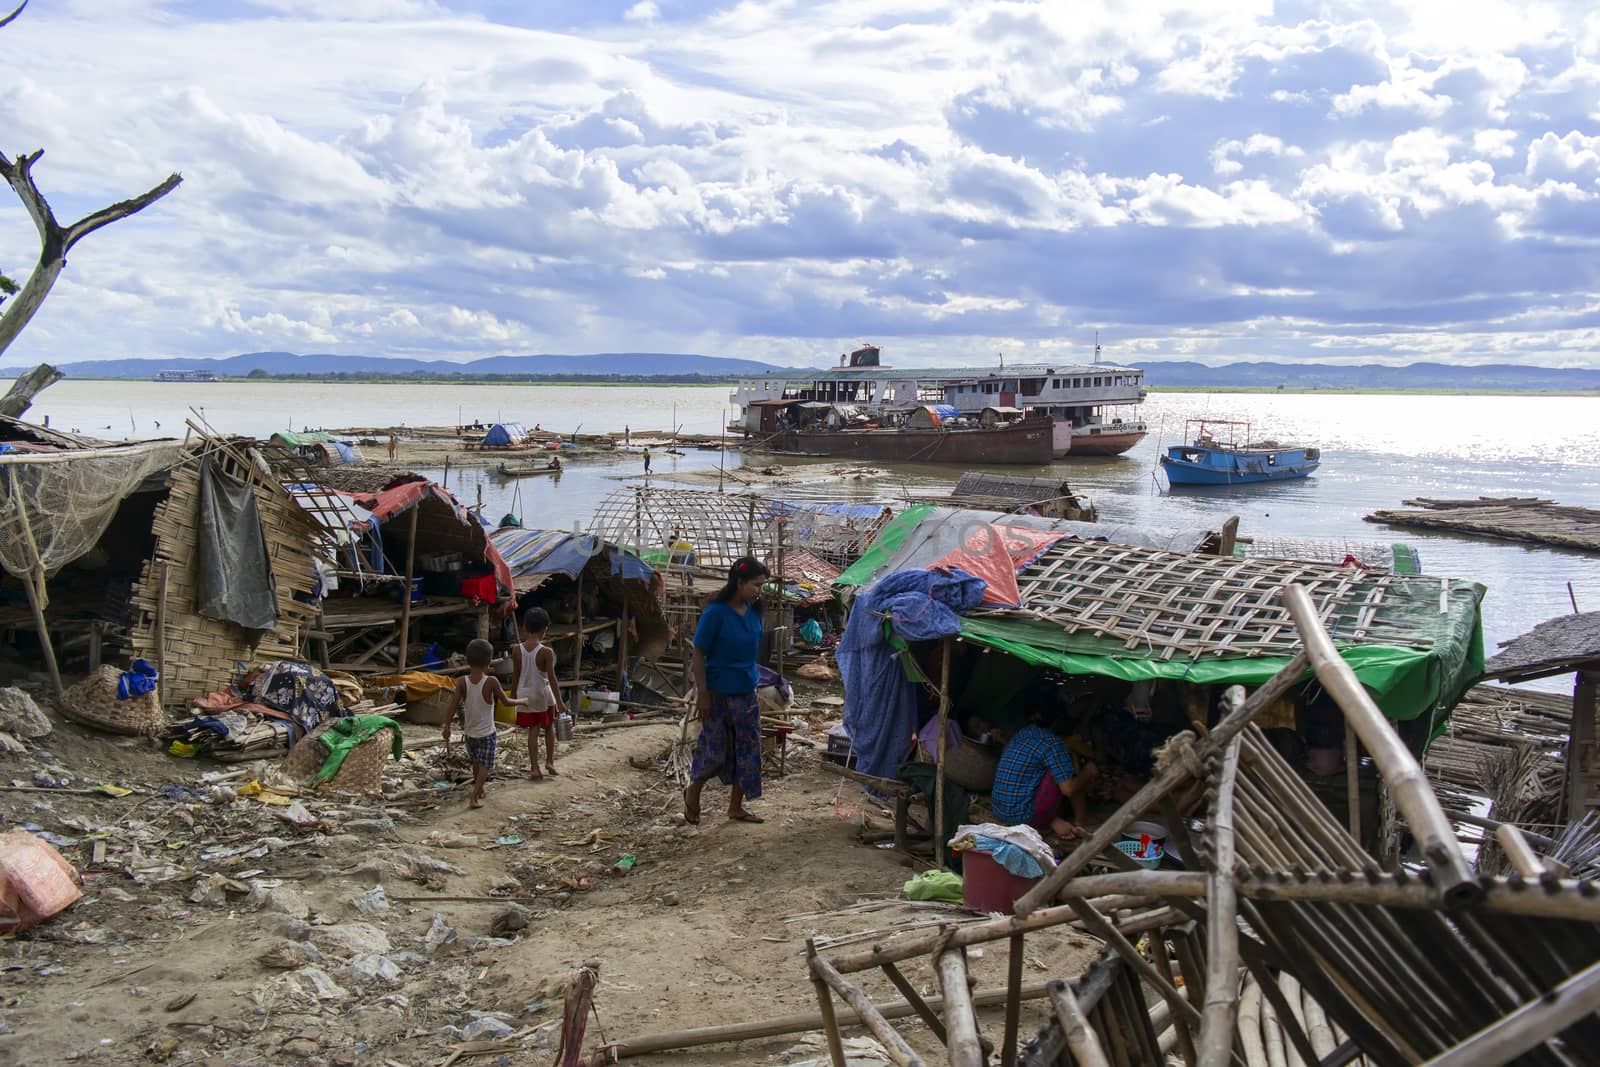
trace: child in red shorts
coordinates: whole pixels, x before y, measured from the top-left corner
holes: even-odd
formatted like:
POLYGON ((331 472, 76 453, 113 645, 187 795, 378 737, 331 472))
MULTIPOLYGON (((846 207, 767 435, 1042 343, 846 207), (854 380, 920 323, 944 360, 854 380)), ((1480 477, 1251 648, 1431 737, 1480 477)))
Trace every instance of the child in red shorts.
POLYGON ((546 752, 545 773, 557 775, 554 765, 555 741, 555 715, 566 713, 556 675, 556 657, 553 649, 544 643, 550 625, 548 613, 542 608, 534 607, 525 612, 523 623, 524 639, 513 648, 513 696, 526 699, 528 710, 517 712, 516 727, 527 729, 531 779, 542 779, 538 756, 538 734, 543 730, 546 752))

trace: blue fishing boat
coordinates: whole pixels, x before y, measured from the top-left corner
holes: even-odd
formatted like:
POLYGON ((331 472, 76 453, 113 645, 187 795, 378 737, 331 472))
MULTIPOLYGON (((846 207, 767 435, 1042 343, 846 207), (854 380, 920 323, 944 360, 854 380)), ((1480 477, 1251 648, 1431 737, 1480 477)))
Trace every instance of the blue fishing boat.
POLYGON ((1286 446, 1273 441, 1251 442, 1249 423, 1210 420, 1191 420, 1186 425, 1184 437, 1186 443, 1170 446, 1159 459, 1171 486, 1252 484, 1305 477, 1320 466, 1320 449, 1312 447, 1286 446))

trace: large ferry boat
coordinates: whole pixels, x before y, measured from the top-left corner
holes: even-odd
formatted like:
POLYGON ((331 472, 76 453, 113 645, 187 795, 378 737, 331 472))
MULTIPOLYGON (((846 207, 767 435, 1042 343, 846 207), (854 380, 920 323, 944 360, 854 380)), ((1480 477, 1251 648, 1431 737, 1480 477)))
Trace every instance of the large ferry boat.
POLYGON ((214 372, 201 370, 162 370, 156 376, 156 380, 163 382, 216 382, 220 379, 214 372))
POLYGON ((894 460, 906 455, 950 462, 1037 463, 1067 456, 1106 456, 1124 453, 1147 435, 1147 426, 1137 418, 1138 405, 1147 397, 1141 369, 1098 362, 1100 345, 1093 364, 1036 364, 990 368, 895 368, 881 364, 879 347, 866 344, 841 358, 841 366, 825 370, 774 374, 740 380, 730 399, 736 407, 735 426, 750 436, 763 436, 773 450, 894 460), (890 442, 885 435, 914 432, 988 435, 936 449, 908 442, 890 442), (1047 448, 1039 443, 1039 428, 1046 427, 1047 448))

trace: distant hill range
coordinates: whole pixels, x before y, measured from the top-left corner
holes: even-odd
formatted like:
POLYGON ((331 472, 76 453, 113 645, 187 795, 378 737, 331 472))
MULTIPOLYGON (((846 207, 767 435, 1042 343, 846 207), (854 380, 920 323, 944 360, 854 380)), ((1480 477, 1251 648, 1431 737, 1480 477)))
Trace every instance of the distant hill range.
MULTIPOLYGON (((737 375, 759 374, 783 369, 766 363, 744 359, 688 354, 654 353, 605 353, 582 355, 548 355, 496 356, 465 362, 373 356, 349 356, 272 351, 249 353, 223 358, 129 359, 87 361, 63 364, 59 367, 71 377, 110 378, 151 378, 161 371, 208 371, 223 377, 247 377, 255 370, 271 377, 340 375, 446 376, 511 375, 536 377, 599 376, 644 377, 669 376, 673 377, 702 376, 721 379, 737 375)), ((0 371, 0 375, 13 377, 28 368, 0 371)))
POLYGON ((1400 366, 1371 364, 1350 365, 1243 362, 1212 366, 1194 362, 1147 361, 1139 364, 1146 372, 1147 383, 1154 388, 1283 388, 1286 392, 1324 389, 1379 390, 1545 391, 1600 392, 1600 370, 1547 368, 1504 364, 1463 366, 1434 363, 1416 363, 1400 366))
MULTIPOLYGON (((165 370, 208 371, 223 377, 261 377, 390 376, 447 377, 522 376, 538 378, 703 378, 718 380, 797 369, 753 360, 693 354, 653 353, 603 353, 583 355, 506 355, 461 362, 375 356, 349 356, 272 351, 243 354, 225 358, 139 359, 98 360, 64 364, 61 369, 72 377, 148 379, 165 370)), ((1403 365, 1240 362, 1211 366, 1196 362, 1143 361, 1148 383, 1154 388, 1245 388, 1302 391, 1322 389, 1600 392, 1600 370, 1546 368, 1503 364, 1464 366, 1428 363, 1403 365)), ((12 378, 30 368, 0 369, 0 379, 12 378)))

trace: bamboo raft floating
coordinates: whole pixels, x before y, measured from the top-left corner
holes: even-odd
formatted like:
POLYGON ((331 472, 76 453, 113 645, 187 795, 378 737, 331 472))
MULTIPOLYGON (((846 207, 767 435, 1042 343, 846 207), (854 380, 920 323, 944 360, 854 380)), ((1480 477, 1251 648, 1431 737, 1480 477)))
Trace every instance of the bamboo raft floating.
POLYGON ((1552 545, 1600 553, 1600 510, 1573 506, 1563 506, 1551 500, 1519 497, 1480 497, 1468 500, 1419 498, 1403 501, 1404 506, 1413 510, 1381 510, 1365 517, 1365 521, 1395 526, 1472 534, 1500 539, 1552 545))

